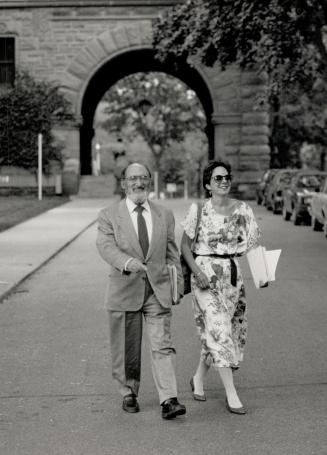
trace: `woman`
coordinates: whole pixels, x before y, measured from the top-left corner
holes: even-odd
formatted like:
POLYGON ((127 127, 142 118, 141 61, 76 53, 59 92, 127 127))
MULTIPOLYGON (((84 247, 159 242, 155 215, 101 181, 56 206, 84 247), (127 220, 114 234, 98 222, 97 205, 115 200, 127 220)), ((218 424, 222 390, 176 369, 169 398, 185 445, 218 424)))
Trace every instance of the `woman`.
POLYGON ((184 229, 181 248, 183 256, 192 271, 191 280, 192 298, 195 320, 202 346, 199 365, 191 382, 194 400, 206 401, 203 389, 204 378, 211 364, 218 371, 226 392, 226 406, 229 411, 238 414, 245 414, 246 412, 234 386, 232 370, 237 368, 242 360, 247 331, 246 304, 243 279, 236 257, 244 254, 250 249, 256 246, 260 233, 251 208, 244 202, 229 197, 232 177, 230 164, 221 161, 213 161, 208 164, 203 173, 203 185, 207 199, 203 204, 197 238, 192 253, 191 248, 195 233, 197 221, 197 204, 192 204, 182 224, 184 229))

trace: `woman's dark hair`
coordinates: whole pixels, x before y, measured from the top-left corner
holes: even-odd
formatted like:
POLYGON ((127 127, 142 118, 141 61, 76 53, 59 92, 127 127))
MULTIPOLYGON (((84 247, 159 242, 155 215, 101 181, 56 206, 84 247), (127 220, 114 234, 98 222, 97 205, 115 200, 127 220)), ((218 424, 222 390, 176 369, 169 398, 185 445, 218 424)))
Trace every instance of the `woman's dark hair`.
POLYGON ((211 179, 213 171, 218 167, 222 167, 225 168, 229 175, 230 173, 231 175, 231 165, 227 162, 225 162, 221 160, 216 160, 218 161, 210 161, 203 171, 203 187, 205 191, 205 197, 208 198, 210 197, 210 192, 206 187, 207 184, 210 184, 211 179))

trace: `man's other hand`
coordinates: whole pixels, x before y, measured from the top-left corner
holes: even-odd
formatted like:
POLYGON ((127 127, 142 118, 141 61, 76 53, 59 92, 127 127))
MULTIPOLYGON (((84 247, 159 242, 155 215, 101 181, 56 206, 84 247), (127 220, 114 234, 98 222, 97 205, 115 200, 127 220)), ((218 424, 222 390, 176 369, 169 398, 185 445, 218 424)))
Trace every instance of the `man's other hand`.
POLYGON ((177 301, 172 301, 172 305, 178 305, 183 297, 183 296, 184 295, 179 293, 179 295, 177 301))

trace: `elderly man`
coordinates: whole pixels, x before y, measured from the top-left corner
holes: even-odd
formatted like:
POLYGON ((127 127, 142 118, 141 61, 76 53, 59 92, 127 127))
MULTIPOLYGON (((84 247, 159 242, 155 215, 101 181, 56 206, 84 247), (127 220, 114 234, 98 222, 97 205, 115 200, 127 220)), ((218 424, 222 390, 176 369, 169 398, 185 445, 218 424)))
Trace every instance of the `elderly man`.
POLYGON ((174 229, 175 224, 172 212, 148 199, 151 177, 151 173, 147 166, 133 162, 123 170, 121 184, 127 197, 102 210, 99 215, 97 245, 100 255, 110 265, 106 301, 109 317, 113 377, 123 398, 122 408, 127 412, 134 413, 139 411, 139 405, 137 400, 140 382, 141 362, 142 323, 144 318, 150 343, 153 378, 157 389, 164 419, 169 419, 185 414, 186 408, 177 401, 177 388, 173 360, 175 353, 171 338, 172 294, 168 265, 175 265, 177 269, 179 298, 184 294, 178 250, 175 242, 174 229))

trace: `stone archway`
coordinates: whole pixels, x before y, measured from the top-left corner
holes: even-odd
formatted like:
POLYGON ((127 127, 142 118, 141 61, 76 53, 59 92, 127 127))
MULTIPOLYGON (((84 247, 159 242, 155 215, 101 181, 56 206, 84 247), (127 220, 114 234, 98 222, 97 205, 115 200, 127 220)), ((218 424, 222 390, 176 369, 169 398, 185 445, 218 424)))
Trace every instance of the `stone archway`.
POLYGON ((74 104, 76 114, 81 117, 80 138, 80 148, 81 174, 90 174, 91 143, 94 133, 92 125, 95 109, 105 92, 120 79, 132 73, 138 72, 161 71, 175 76, 184 82, 196 92, 204 108, 207 119, 207 132, 210 152, 209 156, 214 157, 214 133, 211 121, 213 110, 212 90, 200 71, 185 64, 177 70, 159 62, 155 57, 151 44, 151 28, 147 27, 149 23, 145 22, 141 27, 139 23, 127 28, 121 26, 113 30, 104 32, 86 46, 71 64, 68 69, 69 77, 64 89, 67 95, 74 104))
POLYGON ((74 134, 80 136, 80 145, 77 150, 70 150, 71 155, 80 160, 82 174, 90 174, 91 142, 93 135, 92 122, 96 106, 107 89, 124 76, 139 71, 162 71, 173 75, 182 80, 196 92, 204 108, 207 118, 207 132, 210 146, 209 159, 219 156, 229 160, 235 171, 237 188, 243 197, 250 195, 259 173, 269 165, 268 126, 268 116, 264 108, 254 110, 255 98, 259 92, 265 90, 265 78, 252 73, 241 72, 239 68, 232 66, 222 73, 218 67, 208 68, 195 64, 183 64, 177 71, 155 60, 152 45, 152 27, 150 21, 140 21, 129 26, 121 24, 98 35, 86 44, 67 68, 62 89, 73 105, 80 124, 74 134))

